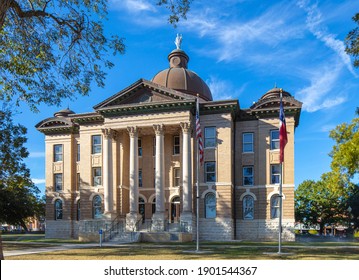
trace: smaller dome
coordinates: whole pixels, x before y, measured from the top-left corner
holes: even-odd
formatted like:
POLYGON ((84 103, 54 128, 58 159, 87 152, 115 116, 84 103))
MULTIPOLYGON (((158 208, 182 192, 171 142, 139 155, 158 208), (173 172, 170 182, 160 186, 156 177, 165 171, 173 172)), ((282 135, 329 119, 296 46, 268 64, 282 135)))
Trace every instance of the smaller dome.
POLYGON ((76 113, 68 108, 66 109, 64 109, 59 111, 54 114, 54 117, 66 117, 71 114, 75 114, 76 113))
POLYGON ((281 91, 282 93, 282 97, 291 97, 291 94, 288 92, 280 88, 275 87, 265 93, 260 99, 277 98, 281 97, 280 96, 281 91))

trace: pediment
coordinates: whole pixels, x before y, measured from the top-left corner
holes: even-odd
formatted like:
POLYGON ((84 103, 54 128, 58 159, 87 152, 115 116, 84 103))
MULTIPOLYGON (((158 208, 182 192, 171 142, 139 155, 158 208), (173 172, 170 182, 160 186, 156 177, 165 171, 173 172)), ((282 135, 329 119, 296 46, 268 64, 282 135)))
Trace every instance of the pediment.
POLYGON ((134 106, 149 103, 156 103, 176 101, 180 101, 185 99, 180 92, 170 89, 161 86, 146 80, 141 79, 135 83, 126 88, 100 103, 94 107, 95 110, 99 110, 107 108, 114 108, 120 106, 122 107, 127 105, 130 106, 134 106))
POLYGON ((77 125, 72 122, 71 119, 60 117, 54 117, 43 120, 35 126, 38 130, 46 134, 60 133, 63 132, 72 132, 76 131, 77 127, 77 125))

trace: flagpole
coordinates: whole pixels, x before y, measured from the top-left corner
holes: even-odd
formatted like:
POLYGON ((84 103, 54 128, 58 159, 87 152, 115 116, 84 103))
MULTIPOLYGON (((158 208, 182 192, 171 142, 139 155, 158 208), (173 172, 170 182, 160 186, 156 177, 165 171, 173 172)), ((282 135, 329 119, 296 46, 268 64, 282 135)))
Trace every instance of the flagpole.
POLYGON ((278 254, 281 254, 282 232, 282 182, 283 164, 281 161, 280 166, 280 177, 279 194, 279 229, 279 233, 278 250, 278 254))
MULTIPOLYGON (((282 158, 280 161, 280 175, 279 194, 279 224, 278 229, 279 233, 278 240, 278 254, 281 254, 282 238, 282 200, 283 194, 282 196, 283 175, 282 177, 283 171, 283 163, 282 158)), ((282 89, 280 89, 280 109, 281 111, 282 101, 282 89)), ((281 156, 279 157, 281 158, 281 156)))
MULTIPOLYGON (((199 146, 199 137, 197 137, 197 151, 196 170, 196 183, 197 187, 196 192, 196 250, 198 253, 199 249, 199 159, 200 155, 199 146)), ((198 114, 198 119, 199 117, 199 110, 198 97, 196 100, 196 114, 198 114)), ((197 123, 196 125, 196 134, 197 132, 197 123)))

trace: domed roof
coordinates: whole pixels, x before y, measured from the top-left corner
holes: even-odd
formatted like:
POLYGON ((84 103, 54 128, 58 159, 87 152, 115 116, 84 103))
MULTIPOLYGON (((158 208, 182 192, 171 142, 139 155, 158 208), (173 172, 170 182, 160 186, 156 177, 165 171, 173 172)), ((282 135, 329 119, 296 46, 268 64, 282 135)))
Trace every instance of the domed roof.
POLYGON ((275 87, 265 93, 260 99, 277 98, 281 97, 280 96, 281 91, 282 93, 282 97, 291 97, 291 94, 289 92, 285 91, 284 90, 280 88, 275 87))
POLYGON ((199 93, 199 97, 207 101, 211 101, 213 100, 211 92, 207 84, 194 72, 188 69, 187 66, 189 59, 188 55, 184 51, 180 49, 175 49, 168 55, 168 59, 171 67, 157 73, 151 81, 162 86, 169 88, 188 94, 195 96, 199 93))
POLYGON ((74 114, 76 113, 68 108, 66 109, 64 109, 59 111, 54 114, 54 117, 66 117, 70 114, 74 114))

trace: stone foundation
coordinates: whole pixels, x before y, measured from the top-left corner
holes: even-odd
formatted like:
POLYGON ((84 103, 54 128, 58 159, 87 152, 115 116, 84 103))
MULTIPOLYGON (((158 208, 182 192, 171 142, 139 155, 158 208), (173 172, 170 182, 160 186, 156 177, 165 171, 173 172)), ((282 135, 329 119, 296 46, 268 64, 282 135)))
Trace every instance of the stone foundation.
MULTIPOLYGON (((233 233, 234 235, 233 228, 233 219, 222 218, 206 219, 201 218, 199 221, 199 226, 200 240, 213 240, 220 241, 229 240, 233 240, 234 238, 233 233)), ((195 232, 193 232, 194 237, 195 236, 195 232)))

